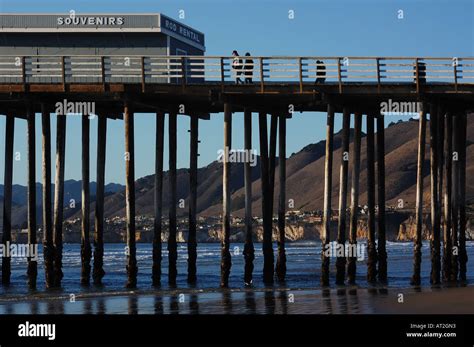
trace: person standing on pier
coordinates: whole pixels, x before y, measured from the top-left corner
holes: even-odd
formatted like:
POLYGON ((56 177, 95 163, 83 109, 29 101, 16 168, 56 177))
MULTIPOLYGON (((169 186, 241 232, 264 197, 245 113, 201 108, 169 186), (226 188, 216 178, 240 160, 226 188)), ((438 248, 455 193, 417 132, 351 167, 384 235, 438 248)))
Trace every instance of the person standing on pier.
POLYGON ((232 62, 232 69, 235 70, 236 78, 236 84, 238 84, 242 83, 242 79, 241 81, 240 76, 242 73, 242 60, 236 50, 234 50, 232 54, 234 57, 233 61, 232 62))
MULTIPOLYGON (((245 60, 244 67, 245 83, 247 84, 251 84, 252 82, 253 71, 254 67, 254 63, 252 59, 250 58, 246 58, 245 60)), ((249 52, 248 51, 245 55, 246 57, 250 57, 251 56, 249 52)))
POLYGON ((317 60, 316 63, 316 74, 317 78, 315 82, 316 84, 320 83, 324 83, 326 79, 326 74, 325 69, 326 69, 323 61, 317 60))

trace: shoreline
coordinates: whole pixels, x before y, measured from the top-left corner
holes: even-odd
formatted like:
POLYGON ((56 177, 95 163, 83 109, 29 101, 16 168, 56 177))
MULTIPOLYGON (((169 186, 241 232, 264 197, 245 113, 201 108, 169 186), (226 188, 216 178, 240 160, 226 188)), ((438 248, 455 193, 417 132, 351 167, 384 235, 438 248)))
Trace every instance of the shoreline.
POLYGON ((474 314, 474 284, 454 287, 446 286, 395 288, 381 286, 366 288, 351 286, 326 289, 320 288, 303 289, 293 288, 276 288, 184 289, 119 291, 80 293, 74 296, 74 301, 70 300, 70 293, 52 291, 35 297, 27 296, 4 298, 0 299, 0 314, 171 314, 175 313, 190 314, 370 314, 474 314))

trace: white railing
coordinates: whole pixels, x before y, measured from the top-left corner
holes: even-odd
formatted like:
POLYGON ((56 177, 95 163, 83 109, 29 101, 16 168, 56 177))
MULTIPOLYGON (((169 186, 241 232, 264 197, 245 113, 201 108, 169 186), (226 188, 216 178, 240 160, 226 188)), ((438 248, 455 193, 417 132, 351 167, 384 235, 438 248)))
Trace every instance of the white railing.
POLYGON ((451 83, 457 88, 458 84, 474 84, 474 58, 362 57, 244 57, 188 56, 12 56, 0 56, 0 84, 11 83, 31 84, 36 83, 61 83, 65 84, 84 83, 139 83, 143 85, 157 83, 187 84, 210 83, 249 82, 260 85, 262 90, 267 83, 299 83, 302 91, 305 83, 336 83, 340 86, 347 83, 360 82, 372 82, 380 85, 384 83, 415 83, 418 91, 421 84, 438 82, 451 83))

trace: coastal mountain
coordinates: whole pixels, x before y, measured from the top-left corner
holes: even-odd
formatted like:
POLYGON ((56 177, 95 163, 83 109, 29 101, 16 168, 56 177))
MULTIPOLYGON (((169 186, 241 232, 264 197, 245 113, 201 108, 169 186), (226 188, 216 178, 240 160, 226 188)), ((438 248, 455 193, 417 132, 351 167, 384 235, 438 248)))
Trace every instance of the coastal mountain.
MULTIPOLYGON (((386 171, 385 175, 386 199, 388 205, 395 205, 402 201, 404 208, 414 208, 415 204, 417 153, 418 121, 413 120, 389 125, 385 131, 385 159, 386 171)), ((324 184, 325 140, 309 147, 310 153, 303 150, 287 159, 287 199, 294 199, 294 210, 319 210, 323 209, 324 184)), ((332 190, 332 208, 336 209, 338 205, 339 185, 339 169, 341 157, 341 150, 338 135, 334 140, 332 190)), ((367 204, 367 153, 366 138, 362 138, 361 145, 360 204, 367 204)), ((468 146, 467 151, 467 178, 471 177, 474 173, 474 122, 470 116, 467 131, 468 146)), ((427 123, 426 150, 424 165, 424 202, 428 205, 430 196, 429 161, 430 148, 429 143, 429 122, 427 123)), ((232 200, 232 207, 235 215, 244 215, 244 188, 233 191, 232 200)), ((252 185, 253 197, 253 214, 261 215, 261 189, 260 180, 254 180, 252 185)), ((221 205, 214 205, 202 211, 202 215, 214 215, 220 213, 221 205)), ((467 180, 467 200, 474 198, 474 182, 467 180)), ((275 177, 275 197, 274 208, 276 213, 278 194, 278 173, 275 177)), ((352 163, 350 160, 349 167, 349 192, 351 179, 352 163)), ((353 151, 353 144, 351 140, 350 151, 353 151)))
MULTIPOLYGON (((16 184, 12 186, 12 225, 22 227, 26 227, 27 215, 27 188, 28 187, 16 184)), ((81 181, 73 180, 66 180, 64 183, 64 205, 67 206, 71 203, 71 199, 75 202, 76 208, 80 208, 82 183, 81 181)), ((37 222, 38 224, 42 223, 42 184, 36 182, 36 198, 37 222)), ((110 183, 105 186, 105 194, 113 194, 123 190, 125 186, 115 183, 110 183)), ((96 186, 97 188, 96 182, 90 182, 90 190, 91 200, 95 201, 96 186)), ((0 210, 3 211, 3 203, 4 186, 0 184, 0 210)), ((54 184, 52 184, 51 189, 52 198, 54 198, 54 184)), ((0 222, 3 222, 3 212, 0 212, 0 222)), ((66 211, 66 217, 71 214, 66 211)))
MULTIPOLYGON (((413 208, 415 203, 418 121, 411 120, 404 122, 392 123, 385 129, 386 173, 385 178, 387 203, 391 205, 398 204, 401 198, 405 208, 413 208)), ((321 210, 323 205, 325 146, 325 140, 309 145, 298 152, 291 155, 287 160, 287 199, 294 199, 294 210, 321 210)), ((222 163, 213 162, 198 170, 197 205, 198 213, 203 216, 219 216, 222 211, 222 163)), ((136 207, 137 215, 153 215, 154 187, 154 174, 139 179, 136 184, 136 207)), ((231 173, 232 209, 234 216, 244 216, 244 174, 243 163, 232 164, 231 173)), ((338 204, 339 184, 339 167, 341 155, 341 132, 334 135, 332 205, 335 210, 338 204)), ((177 190, 178 200, 184 199, 184 208, 178 207, 177 212, 179 216, 186 216, 188 212, 189 186, 188 169, 179 169, 177 173, 177 190)), ((125 199, 124 190, 111 195, 105 199, 105 217, 125 216, 125 199)), ((256 166, 252 168, 253 215, 259 216, 261 212, 260 158, 258 158, 256 166)), ((361 149, 360 204, 365 204, 367 199, 367 155, 366 139, 363 135, 361 149)), ((474 121, 468 121, 467 177, 471 177, 474 173, 474 121)), ((424 173, 424 188, 425 204, 429 203, 429 121, 427 127, 424 173)), ((164 172, 163 195, 164 217, 166 218, 169 199, 168 194, 168 172, 164 172)), ((474 197, 474 182, 467 181, 467 199, 474 197)), ((275 199, 274 208, 276 213, 278 194, 278 166, 275 177, 275 199)), ((349 183, 351 178, 352 162, 349 164, 349 183)), ((353 151, 352 133, 350 151, 353 151)), ((73 217, 79 217, 81 213, 76 213, 73 217)))
MULTIPOLYGON (((392 123, 385 129, 386 197, 388 206, 402 203, 406 209, 414 208, 415 203, 418 121, 411 120, 404 122, 392 123)), ((287 159, 287 199, 294 200, 294 210, 308 211, 313 210, 321 210, 323 205, 325 147, 325 140, 308 145, 287 159)), ((197 205, 198 213, 203 216, 219 216, 222 210, 222 164, 216 161, 198 169, 197 205)), ((136 214, 153 216, 154 194, 154 174, 136 180, 136 214)), ((244 216, 244 174, 243 163, 232 164, 231 173, 232 209, 234 216, 244 216)), ((110 184, 106 186, 105 217, 125 216, 125 194, 123 185, 110 184)), ((65 205, 71 198, 76 200, 75 208, 66 207, 65 214, 66 218, 80 218, 81 185, 80 181, 65 181, 65 205)), ((341 156, 341 132, 334 135, 332 205, 335 210, 338 204, 339 184, 339 168, 341 156)), ((26 223, 26 187, 14 186, 13 225, 20 225, 26 223)), ((178 216, 186 216, 188 212, 189 186, 188 169, 178 169, 177 174, 177 189, 178 201, 184 200, 184 208, 178 207, 178 216)), ((252 170, 253 215, 261 216, 260 158, 257 158, 257 164, 252 170)), ((360 205, 365 204, 367 199, 367 151, 365 134, 362 136, 361 149, 360 205)), ((467 151, 467 178, 472 177, 474 172, 474 122, 470 116, 467 131, 468 146, 467 151)), ((429 204, 430 185, 429 174, 429 121, 427 127, 424 173, 424 203, 429 204)), ((163 217, 167 216, 169 176, 165 171, 163 186, 163 202, 164 210, 163 217)), ((474 182, 468 179, 466 195, 468 200, 474 198, 474 182)), ((41 185, 37 183, 38 221, 41 217, 41 185)), ((278 165, 275 177, 275 199, 274 208, 276 213, 278 194, 278 165)), ((95 182, 91 186, 91 219, 94 212, 95 182)), ((349 162, 349 192, 351 179, 352 161, 349 162)), ((353 149, 352 136, 351 132, 350 154, 353 149)), ((0 196, 4 188, 0 185, 0 196)))
MULTIPOLYGON (((76 201, 81 201, 81 196, 82 182, 75 180, 65 180, 64 185, 64 203, 67 204, 72 198, 76 201)), ((12 187, 12 199, 13 203, 19 205, 23 205, 27 204, 27 187, 25 186, 14 184, 12 187)), ((125 186, 118 184, 114 183, 110 183, 105 186, 105 191, 114 193, 123 190, 125 186)), ((36 203, 41 205, 42 199, 42 184, 37 182, 36 187, 36 203)), ((90 194, 95 196, 96 188, 96 182, 90 182, 90 194)), ((3 200, 4 190, 4 186, 0 183, 0 195, 3 200)), ((51 186, 51 191, 54 197, 54 182, 51 186)))

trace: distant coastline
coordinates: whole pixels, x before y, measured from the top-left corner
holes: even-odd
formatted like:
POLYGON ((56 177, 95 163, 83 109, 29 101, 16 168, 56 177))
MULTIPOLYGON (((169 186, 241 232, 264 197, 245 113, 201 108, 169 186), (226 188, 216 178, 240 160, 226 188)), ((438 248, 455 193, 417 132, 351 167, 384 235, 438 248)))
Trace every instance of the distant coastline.
MULTIPOLYGON (((288 213, 286 217, 285 233, 287 242, 306 241, 320 241, 320 236, 323 226, 320 213, 288 213)), ((386 216, 386 230, 387 240, 394 242, 398 241, 403 242, 414 240, 416 228, 414 217, 410 211, 389 211, 386 216)), ((222 225, 219 217, 198 217, 197 242, 204 243, 220 243, 222 234, 222 225)), ((104 236, 104 243, 126 243, 126 218, 115 217, 106 220, 104 236)), ((136 243, 151 243, 153 239, 154 218, 150 216, 137 216, 136 221, 137 228, 136 235, 136 243)), ((81 218, 67 220, 64 224, 63 239, 65 243, 81 243, 81 218)), ((234 217, 232 222, 230 240, 232 242, 245 242, 245 224, 242 218, 234 217)), ((187 218, 178 220, 178 229, 176 238, 178 243, 187 243, 188 227, 187 218)), ((368 231, 367 218, 362 212, 359 219, 357 227, 357 240, 366 240, 368 231)), ((255 216, 253 227, 254 242, 263 242, 263 227, 261 218, 255 216)), ((12 241, 18 243, 27 243, 27 229, 13 229, 12 234, 12 241)), ((424 214, 422 236, 424 240, 429 240, 431 225, 429 214, 424 214)), ((338 222, 336 211, 330 224, 331 240, 336 240, 338 222)), ((472 222, 468 220, 466 227, 466 240, 474 240, 474 230, 472 222)), ((161 239, 164 244, 168 239, 168 227, 167 220, 163 218, 161 239)), ((273 230, 273 240, 278 241, 277 219, 274 217, 273 230)), ((37 241, 41 244, 42 236, 42 229, 39 225, 37 232, 37 241)))

